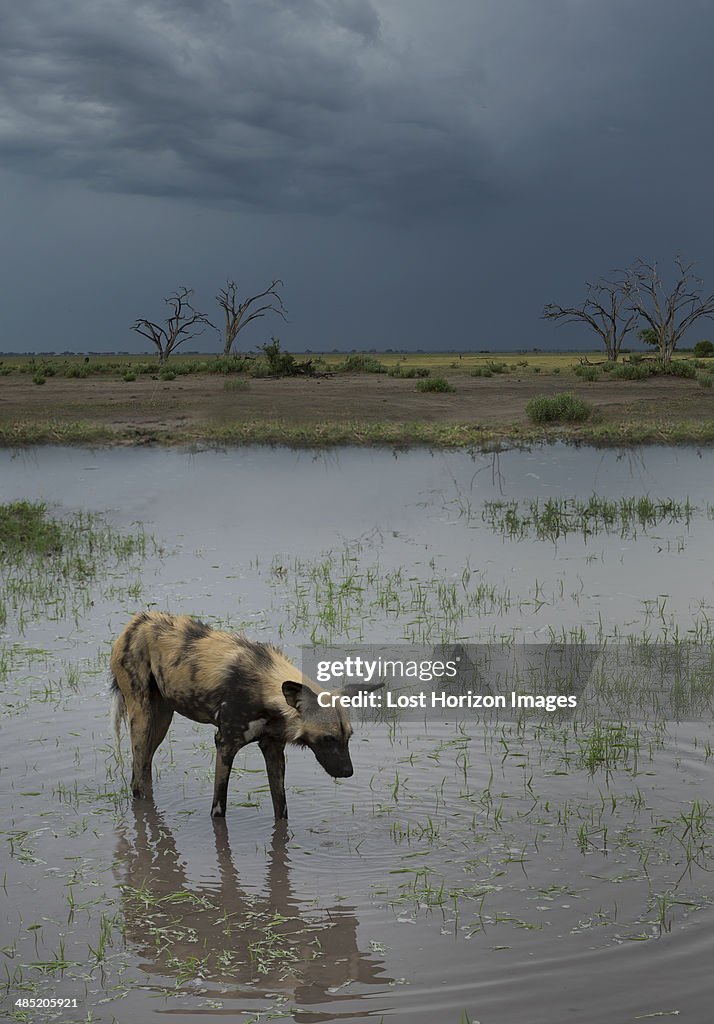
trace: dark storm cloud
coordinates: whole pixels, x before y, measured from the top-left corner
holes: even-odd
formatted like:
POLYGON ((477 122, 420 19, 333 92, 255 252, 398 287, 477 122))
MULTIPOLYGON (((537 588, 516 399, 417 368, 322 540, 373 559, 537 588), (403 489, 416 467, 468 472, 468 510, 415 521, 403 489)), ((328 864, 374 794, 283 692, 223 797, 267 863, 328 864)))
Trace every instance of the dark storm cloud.
POLYGON ((370 0, 321 0, 190 3, 169 0, 144 3, 28 2, 14 7, 7 17, 1 71, 8 103, 0 141, 6 167, 81 181, 95 188, 126 193, 190 197, 205 201, 235 200, 251 207, 269 209, 409 211, 430 206, 434 182, 439 181, 445 205, 477 199, 494 190, 495 174, 484 139, 457 119, 464 99, 448 94, 455 75, 420 81, 419 61, 386 36, 379 14, 370 0))
POLYGON ((588 331, 558 330, 538 318, 546 301, 570 305, 581 298, 584 282, 642 256, 669 264, 676 250, 693 260, 708 289, 714 286, 711 185, 714 6, 707 0, 313 0, 28 0, 4 4, 0 34, 0 210, 5 245, 0 248, 7 301, 0 306, 0 346, 121 347, 137 343, 126 325, 161 308, 161 299, 179 284, 191 285, 206 309, 228 274, 254 293, 275 276, 284 278, 291 323, 280 328, 288 347, 515 348, 590 343, 588 331), (53 337, 37 339, 37 280, 52 311, 53 337))
POLYGON ((6 10, 0 70, 6 99, 0 130, 0 152, 7 168, 79 182, 99 190, 239 203, 244 208, 411 216, 504 202, 538 174, 572 163, 598 163, 641 169, 648 149, 667 148, 658 136, 666 123, 678 137, 690 118, 704 112, 709 62, 704 43, 714 25, 710 8, 701 0, 675 6, 667 0, 561 0, 488 2, 412 0, 108 0, 27 0, 6 10))

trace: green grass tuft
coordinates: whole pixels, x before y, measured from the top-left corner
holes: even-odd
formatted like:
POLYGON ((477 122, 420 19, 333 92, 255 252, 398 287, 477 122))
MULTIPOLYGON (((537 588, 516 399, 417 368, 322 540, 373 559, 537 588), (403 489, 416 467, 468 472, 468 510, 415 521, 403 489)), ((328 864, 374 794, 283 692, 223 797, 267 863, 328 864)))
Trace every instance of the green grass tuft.
POLYGON ((372 356, 359 353, 354 353, 347 356, 344 361, 338 364, 335 368, 338 372, 359 372, 383 374, 387 374, 387 367, 381 362, 372 356))
POLYGON ((584 380, 589 382, 593 382, 599 380, 599 374, 597 369, 595 366, 585 365, 578 365, 574 371, 575 375, 584 380))
POLYGON ((388 376, 404 379, 426 378, 430 376, 431 370, 427 367, 409 367, 402 365, 391 367, 388 371, 388 376))
POLYGON ((12 503, 0 505, 0 561, 4 562, 22 555, 45 556, 61 550, 63 534, 58 523, 47 518, 47 506, 41 502, 18 501, 12 503))
POLYGON ((434 378, 423 380, 419 380, 416 385, 416 390, 420 392, 451 393, 455 392, 456 388, 443 377, 434 377, 434 378))
POLYGON ((531 422, 539 424, 558 422, 564 422, 569 423, 582 422, 590 418, 594 410, 590 404, 570 393, 562 393, 551 397, 547 396, 538 396, 527 403, 526 413, 531 422))

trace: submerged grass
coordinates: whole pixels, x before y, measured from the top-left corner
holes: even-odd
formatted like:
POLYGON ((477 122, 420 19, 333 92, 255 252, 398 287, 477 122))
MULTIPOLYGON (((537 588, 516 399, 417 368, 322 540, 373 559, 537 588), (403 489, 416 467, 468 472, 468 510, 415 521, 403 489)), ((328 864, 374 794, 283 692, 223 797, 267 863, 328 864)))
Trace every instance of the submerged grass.
MULTIPOLYGON (((686 527, 699 511, 686 497, 682 502, 671 498, 652 498, 648 495, 607 500, 593 493, 587 501, 575 498, 562 498, 534 499, 529 502, 509 501, 489 501, 484 504, 480 519, 493 530, 505 537, 519 539, 532 535, 541 540, 554 540, 576 532, 585 536, 601 532, 618 534, 623 537, 636 536, 637 529, 651 528, 661 523, 683 523, 686 527)), ((469 503, 462 503, 459 511, 469 519, 475 517, 469 503)))
MULTIPOLYGON (((485 615, 503 616, 515 606, 509 589, 491 585, 465 563, 457 579, 448 578, 435 561, 430 565, 431 574, 427 577, 380 565, 379 561, 363 562, 361 545, 356 543, 339 550, 326 551, 317 559, 309 561, 292 556, 276 557, 271 567, 271 582, 280 592, 283 624, 278 628, 309 637, 312 644, 363 640, 371 624, 387 622, 393 634, 410 643, 449 642, 467 637, 469 620, 485 615)), ((520 604, 529 604, 536 599, 546 604, 544 596, 530 593, 520 604)))
POLYGON ((65 538, 60 522, 48 518, 46 504, 39 502, 20 501, 13 503, 0 505, 0 559, 3 563, 16 562, 22 558, 49 556, 61 551, 65 538))
POLYGON ((22 631, 28 619, 44 618, 57 621, 71 614, 75 621, 80 613, 93 603, 89 587, 97 585, 114 595, 121 591, 138 596, 141 586, 139 579, 119 582, 111 577, 138 566, 145 557, 149 539, 140 527, 131 535, 120 533, 97 515, 81 511, 62 517, 52 513, 45 503, 20 501, 0 506, 0 565, 4 579, 0 600, 0 625, 5 624, 12 613, 17 629, 22 631))

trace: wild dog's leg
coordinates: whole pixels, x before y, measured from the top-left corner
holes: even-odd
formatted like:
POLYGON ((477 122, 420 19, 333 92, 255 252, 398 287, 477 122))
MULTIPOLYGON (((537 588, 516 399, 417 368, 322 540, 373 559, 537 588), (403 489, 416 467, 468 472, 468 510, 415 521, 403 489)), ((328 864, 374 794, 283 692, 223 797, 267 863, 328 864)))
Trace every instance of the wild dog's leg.
POLYGON ((152 708, 149 697, 140 700, 132 695, 127 701, 127 711, 129 723, 133 756, 133 767, 131 785, 132 793, 135 798, 148 798, 152 796, 151 760, 153 755, 152 743, 152 708))
POLYGON ((153 757, 158 747, 165 737, 173 717, 173 711, 157 691, 148 696, 137 697, 132 694, 127 704, 133 755, 132 792, 135 798, 150 798, 153 792, 152 771, 153 757))
POLYGON ((236 741, 234 737, 225 738, 219 727, 215 737, 216 749, 216 757, 214 791, 211 813, 212 817, 225 817, 226 810, 228 783, 234 759, 236 754, 243 744, 236 741))
POLYGON ((264 736, 259 741, 259 746, 265 759, 272 801, 276 820, 286 820, 288 816, 284 783, 285 769, 284 743, 272 737, 264 736))
POLYGON ((149 765, 149 775, 151 778, 151 767, 154 754, 165 737, 170 726, 173 716, 173 710, 158 692, 154 692, 151 698, 151 720, 152 726, 147 749, 149 765))

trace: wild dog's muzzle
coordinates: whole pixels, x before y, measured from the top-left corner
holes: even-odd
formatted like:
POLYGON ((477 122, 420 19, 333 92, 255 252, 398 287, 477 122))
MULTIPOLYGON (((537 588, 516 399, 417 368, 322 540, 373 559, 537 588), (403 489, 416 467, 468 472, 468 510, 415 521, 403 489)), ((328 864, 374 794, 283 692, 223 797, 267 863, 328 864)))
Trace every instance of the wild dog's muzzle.
POLYGON ((331 737, 323 737, 310 745, 317 760, 326 772, 335 778, 348 778, 353 775, 354 771, 347 745, 331 737))

